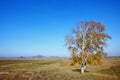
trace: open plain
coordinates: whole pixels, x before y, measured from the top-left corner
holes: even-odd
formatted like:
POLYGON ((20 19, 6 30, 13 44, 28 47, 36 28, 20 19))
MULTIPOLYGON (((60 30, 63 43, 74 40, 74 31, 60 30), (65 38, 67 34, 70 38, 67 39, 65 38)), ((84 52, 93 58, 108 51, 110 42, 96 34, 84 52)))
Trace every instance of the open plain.
POLYGON ((0 80, 120 80, 120 57, 111 57, 109 58, 103 59, 103 64, 99 65, 87 65, 87 71, 83 74, 80 73, 80 65, 76 64, 75 66, 70 66, 70 60, 66 58, 64 59, 0 59, 0 80))

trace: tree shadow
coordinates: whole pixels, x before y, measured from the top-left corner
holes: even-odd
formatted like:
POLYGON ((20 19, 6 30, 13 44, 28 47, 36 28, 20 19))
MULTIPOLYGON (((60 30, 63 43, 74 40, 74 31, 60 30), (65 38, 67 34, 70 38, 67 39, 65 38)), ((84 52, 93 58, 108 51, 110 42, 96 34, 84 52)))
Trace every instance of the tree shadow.
MULTIPOLYGON (((76 72, 80 72, 82 70, 80 69, 74 69, 71 71, 76 72)), ((87 70, 85 70, 85 72, 90 72, 87 70)))
POLYGON ((80 69, 74 69, 71 71, 76 72, 80 72, 80 69))

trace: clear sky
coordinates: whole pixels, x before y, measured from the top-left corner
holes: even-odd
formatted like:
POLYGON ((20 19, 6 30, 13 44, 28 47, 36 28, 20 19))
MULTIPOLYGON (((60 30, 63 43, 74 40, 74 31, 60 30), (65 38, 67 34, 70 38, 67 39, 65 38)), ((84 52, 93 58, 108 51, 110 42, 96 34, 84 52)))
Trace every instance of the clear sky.
POLYGON ((106 25, 106 33, 107 33, 112 36, 112 39, 107 41, 109 46, 104 50, 106 51, 111 55, 119 55, 120 57, 120 1, 118 0, 0 0, 0 57, 23 56, 32 56, 36 55, 53 56, 70 56, 69 52, 68 52, 66 47, 64 45, 64 41, 65 35, 71 33, 71 30, 76 26, 79 21, 90 20, 99 21, 103 24, 106 25))

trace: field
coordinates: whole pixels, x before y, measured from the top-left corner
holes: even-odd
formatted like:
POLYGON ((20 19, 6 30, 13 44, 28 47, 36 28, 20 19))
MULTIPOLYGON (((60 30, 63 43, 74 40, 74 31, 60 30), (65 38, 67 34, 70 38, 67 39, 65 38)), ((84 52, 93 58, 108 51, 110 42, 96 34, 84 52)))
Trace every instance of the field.
POLYGON ((0 80, 120 80, 120 57, 111 57, 113 58, 109 58, 103 59, 103 62, 105 62, 101 65, 87 65, 87 71, 83 74, 80 73, 80 65, 76 64, 75 66, 71 66, 69 65, 70 61, 69 59, 0 59, 0 80))

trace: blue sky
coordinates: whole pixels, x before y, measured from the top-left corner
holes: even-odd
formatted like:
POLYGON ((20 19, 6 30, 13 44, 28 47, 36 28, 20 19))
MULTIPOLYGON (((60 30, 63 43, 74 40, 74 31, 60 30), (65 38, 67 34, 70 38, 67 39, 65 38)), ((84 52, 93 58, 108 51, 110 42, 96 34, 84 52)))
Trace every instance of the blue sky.
POLYGON ((112 36, 112 39, 107 41, 109 46, 104 50, 107 51, 109 55, 119 55, 120 57, 120 4, 119 0, 0 0, 0 57, 19 56, 32 56, 36 55, 53 56, 70 56, 69 52, 68 52, 66 47, 64 45, 64 41, 65 35, 71 33, 71 30, 76 26, 79 21, 90 20, 99 21, 103 24, 106 25, 106 33, 107 33, 112 36))

